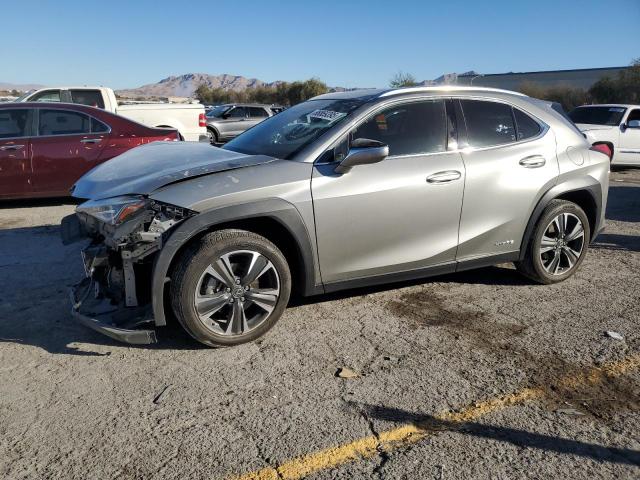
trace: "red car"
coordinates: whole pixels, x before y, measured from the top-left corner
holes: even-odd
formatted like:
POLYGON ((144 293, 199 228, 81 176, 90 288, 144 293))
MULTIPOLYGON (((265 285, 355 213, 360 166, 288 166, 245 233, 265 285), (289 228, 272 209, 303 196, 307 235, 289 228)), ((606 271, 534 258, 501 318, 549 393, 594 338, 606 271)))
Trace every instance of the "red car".
POLYGON ((72 185, 83 175, 97 165, 137 146, 155 141, 179 141, 178 131, 148 127, 97 108, 74 104, 40 103, 14 103, 0 104, 0 199, 38 197, 67 196, 72 185))

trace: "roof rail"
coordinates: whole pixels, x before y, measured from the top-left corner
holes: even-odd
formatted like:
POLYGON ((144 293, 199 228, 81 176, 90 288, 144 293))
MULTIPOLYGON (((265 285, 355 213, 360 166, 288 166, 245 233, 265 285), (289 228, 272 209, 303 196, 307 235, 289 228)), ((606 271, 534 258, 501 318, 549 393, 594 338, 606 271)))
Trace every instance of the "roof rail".
POLYGON ((434 91, 478 91, 504 93, 526 97, 526 95, 522 93, 508 90, 488 87, 465 86, 451 85, 442 85, 440 86, 407 87, 406 87, 389 90, 382 93, 379 97, 384 97, 407 93, 414 93, 434 91))

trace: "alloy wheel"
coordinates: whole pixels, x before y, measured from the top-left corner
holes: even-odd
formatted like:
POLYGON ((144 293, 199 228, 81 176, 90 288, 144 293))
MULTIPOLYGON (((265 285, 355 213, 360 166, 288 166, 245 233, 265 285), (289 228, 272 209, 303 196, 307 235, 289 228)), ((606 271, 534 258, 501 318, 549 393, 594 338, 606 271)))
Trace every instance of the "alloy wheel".
POLYGON ((194 298, 195 309, 201 322, 216 334, 228 336, 243 335, 256 328, 267 320, 276 306, 280 295, 280 281, 278 273, 272 262, 259 252, 248 250, 237 250, 222 255, 207 267, 199 278, 194 298))
POLYGON ((582 253, 584 246, 585 236, 584 227, 580 219, 575 215, 571 213, 559 213, 547 226, 540 242, 539 253, 542 265, 546 272, 552 275, 562 275, 574 268, 582 253))

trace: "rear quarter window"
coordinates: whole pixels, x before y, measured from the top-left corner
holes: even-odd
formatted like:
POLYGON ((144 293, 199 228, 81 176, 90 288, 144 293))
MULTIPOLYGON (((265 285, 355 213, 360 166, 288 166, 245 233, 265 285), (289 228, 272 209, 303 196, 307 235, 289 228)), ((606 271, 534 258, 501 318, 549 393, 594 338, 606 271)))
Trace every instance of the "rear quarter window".
POLYGON ((532 118, 528 115, 516 108, 513 109, 516 122, 517 134, 517 140, 524 140, 535 137, 540 133, 541 129, 540 125, 532 118))

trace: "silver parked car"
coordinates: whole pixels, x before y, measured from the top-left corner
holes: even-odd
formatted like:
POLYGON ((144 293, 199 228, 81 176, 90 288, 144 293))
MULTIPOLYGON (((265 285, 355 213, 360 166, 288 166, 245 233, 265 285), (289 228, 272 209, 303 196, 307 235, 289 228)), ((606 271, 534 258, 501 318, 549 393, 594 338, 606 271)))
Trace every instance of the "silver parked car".
POLYGON ((156 331, 172 314, 195 339, 210 346, 229 346, 256 339, 272 327, 284 312, 292 290, 306 296, 350 288, 417 278, 509 262, 533 281, 548 284, 565 280, 576 271, 586 255, 588 245, 603 228, 608 185, 609 158, 591 147, 575 126, 548 103, 511 92, 482 88, 423 87, 388 90, 363 90, 322 95, 288 109, 256 126, 220 148, 184 143, 158 143, 136 148, 92 170, 77 183, 72 195, 88 200, 62 221, 63 238, 67 243, 87 236, 92 240, 82 254, 88 276, 73 290, 73 313, 81 322, 112 337, 133 343, 156 342, 156 331))
POLYGON ((212 144, 228 141, 264 120, 282 111, 282 107, 257 104, 227 104, 215 106, 206 112, 207 134, 212 144))

